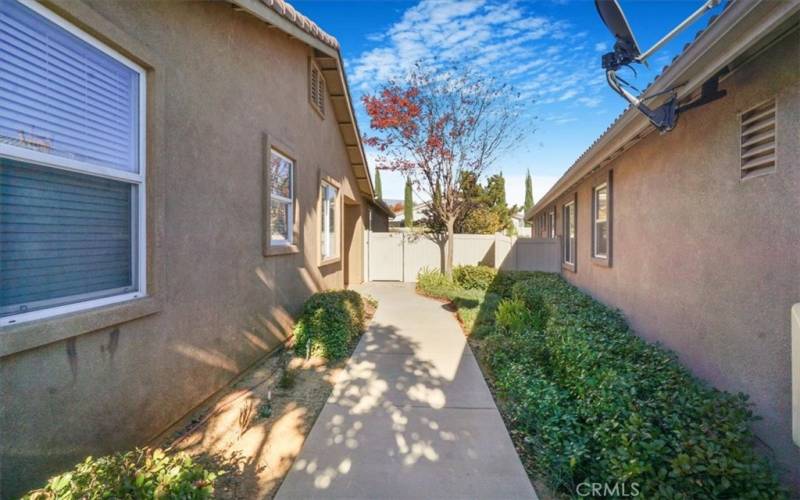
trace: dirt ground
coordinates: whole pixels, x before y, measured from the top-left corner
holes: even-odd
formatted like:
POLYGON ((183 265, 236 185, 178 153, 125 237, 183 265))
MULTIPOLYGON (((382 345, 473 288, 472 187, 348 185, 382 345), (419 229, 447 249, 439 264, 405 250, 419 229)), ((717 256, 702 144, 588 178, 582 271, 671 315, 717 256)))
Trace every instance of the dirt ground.
MULTIPOLYGON (((157 444, 172 451, 184 451, 211 468, 226 472, 216 481, 214 497, 226 499, 272 498, 298 455, 307 436, 330 393, 336 378, 343 368, 346 360, 331 364, 320 358, 306 359, 294 356, 290 350, 284 350, 266 358, 168 432, 157 444)), ((375 312, 370 310, 368 316, 375 312)))

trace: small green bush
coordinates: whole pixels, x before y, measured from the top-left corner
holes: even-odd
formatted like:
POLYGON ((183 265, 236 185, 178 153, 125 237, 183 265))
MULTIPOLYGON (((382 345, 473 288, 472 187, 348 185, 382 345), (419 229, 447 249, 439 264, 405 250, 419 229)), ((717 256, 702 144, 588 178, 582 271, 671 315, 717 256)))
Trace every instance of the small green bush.
POLYGON ((468 289, 487 290, 497 275, 497 271, 491 267, 481 265, 471 266, 473 265, 454 266, 453 273, 453 281, 462 288, 468 289))
POLYGON ((487 338, 482 352, 495 387, 504 402, 503 407, 516 433, 523 433, 540 470, 553 486, 572 496, 580 482, 638 483, 643 498, 781 498, 785 495, 768 463, 754 452, 750 424, 755 418, 745 397, 716 390, 699 381, 678 363, 674 355, 633 335, 621 314, 593 300, 557 275, 541 273, 502 275, 492 290, 506 297, 496 309, 496 331, 487 338), (523 306, 531 315, 527 328, 519 326, 523 306))
POLYGON ((416 286, 417 290, 428 295, 436 297, 443 297, 454 290, 455 284, 444 274, 438 270, 425 267, 419 271, 417 278, 417 282, 416 286))
POLYGON ((351 290, 321 292, 312 295, 305 303, 300 317, 295 326, 294 333, 294 349, 297 354, 303 356, 318 356, 331 360, 339 359, 348 355, 350 346, 363 330, 365 325, 365 315, 363 298, 356 292, 351 290))
POLYGON ((503 299, 498 305, 495 314, 495 324, 498 329, 505 332, 520 332, 530 327, 530 313, 523 301, 516 299, 503 299))
POLYGON ((541 292, 534 286, 530 286, 528 280, 515 283, 511 289, 511 295, 514 299, 523 303, 529 314, 528 319, 530 323, 530 328, 540 330, 545 328, 549 313, 547 309, 541 292))
POLYGON ((170 455, 159 449, 138 449, 125 453, 119 453, 98 458, 88 457, 71 471, 52 477, 44 488, 29 492, 22 498, 28 500, 63 499, 93 499, 108 498, 131 499, 202 499, 211 498, 214 490, 213 485, 219 473, 209 471, 195 462, 185 453, 170 455))

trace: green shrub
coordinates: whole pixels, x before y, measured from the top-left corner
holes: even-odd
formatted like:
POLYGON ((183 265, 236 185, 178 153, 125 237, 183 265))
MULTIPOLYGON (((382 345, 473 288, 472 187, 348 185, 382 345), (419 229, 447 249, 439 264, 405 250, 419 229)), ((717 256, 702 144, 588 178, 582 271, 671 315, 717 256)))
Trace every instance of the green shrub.
POLYGON ((492 283, 498 273, 494 268, 482 265, 465 265, 453 267, 453 281, 462 288, 469 289, 487 290, 492 283))
POLYGON ((34 500, 54 499, 105 498, 136 499, 203 499, 211 497, 214 490, 213 485, 219 473, 209 471, 195 462, 185 453, 170 455, 159 449, 137 449, 126 453, 119 453, 98 458, 88 457, 71 471, 52 477, 44 488, 30 492, 22 498, 34 500))
POLYGON ((319 356, 331 360, 335 360, 347 356, 350 346, 363 330, 365 325, 365 316, 363 299, 357 292, 350 290, 320 292, 312 295, 305 303, 300 317, 295 326, 294 333, 294 348, 298 355, 307 356, 319 356))
POLYGON ((449 298, 456 286, 448 277, 438 270, 425 267, 418 272, 416 287, 418 291, 427 295, 439 298, 449 298))
POLYGON ((552 485, 573 496, 580 482, 637 483, 644 498, 773 498, 785 496, 767 462, 753 451, 750 426, 754 418, 745 395, 734 395, 713 389, 690 375, 677 361, 674 355, 633 335, 621 314, 593 300, 555 274, 530 273, 498 276, 503 283, 493 289, 511 299, 502 300, 496 311, 497 330, 487 338, 482 352, 514 431, 523 432, 539 467, 552 485), (531 315, 527 329, 518 327, 521 304, 531 315))
POLYGON ((498 329, 505 332, 520 332, 530 327, 530 313, 523 301, 516 299, 502 299, 498 305, 495 315, 495 324, 498 329))
POLYGON ((541 330, 545 328, 549 314, 542 295, 540 291, 534 286, 529 285, 530 281, 519 281, 511 287, 511 296, 516 300, 522 302, 529 313, 530 328, 541 330))
POLYGON ((488 292, 496 294, 504 298, 510 298, 512 295, 512 286, 518 282, 535 276, 536 272, 522 271, 499 271, 487 290, 488 292))

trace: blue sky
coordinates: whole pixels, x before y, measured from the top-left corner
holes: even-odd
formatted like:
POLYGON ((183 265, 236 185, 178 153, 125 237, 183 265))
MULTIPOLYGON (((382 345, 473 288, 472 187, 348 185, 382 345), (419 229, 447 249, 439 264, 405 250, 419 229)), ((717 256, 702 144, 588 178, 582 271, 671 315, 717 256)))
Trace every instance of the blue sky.
MULTIPOLYGON (((316 0, 292 2, 295 7, 340 41, 361 130, 368 131, 369 123, 360 101, 362 94, 372 92, 386 79, 399 75, 418 60, 433 57, 440 59, 457 58, 475 67, 498 75, 522 93, 525 119, 534 121, 536 131, 514 150, 499 160, 492 170, 502 171, 506 178, 508 203, 522 204, 524 196, 524 175, 529 168, 534 180, 534 194, 537 200, 624 109, 626 103, 608 88, 600 64, 600 56, 611 49, 613 39, 600 21, 592 0, 552 0, 503 2, 492 0, 445 1, 441 0, 404 1, 316 0)), ((703 1, 643 1, 619 0, 643 51, 701 5, 703 1)), ((708 21, 708 15, 652 57, 649 68, 637 67, 638 77, 625 78, 642 89, 708 21)), ((397 174, 381 171, 384 198, 403 198, 403 179, 397 174)))

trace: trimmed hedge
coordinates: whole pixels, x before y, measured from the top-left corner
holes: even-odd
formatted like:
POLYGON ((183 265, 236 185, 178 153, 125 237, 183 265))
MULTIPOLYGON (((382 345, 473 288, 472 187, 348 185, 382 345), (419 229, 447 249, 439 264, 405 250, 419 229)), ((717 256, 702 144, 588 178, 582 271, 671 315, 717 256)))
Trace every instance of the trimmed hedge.
POLYGON ((185 453, 170 455, 159 449, 137 449, 126 453, 119 453, 98 458, 88 457, 71 471, 52 477, 44 488, 29 492, 22 498, 31 500, 92 498, 149 499, 184 499, 189 500, 211 498, 214 490, 213 485, 220 472, 211 472, 195 462, 185 453))
POLYGON ((365 316, 364 303, 360 294, 351 290, 340 290, 338 291, 327 291, 314 294, 305 303, 301 315, 294 328, 294 349, 297 354, 303 356, 317 356, 332 360, 340 359, 348 355, 350 347, 354 341, 363 331, 365 324, 365 316))
POLYGON ((454 266, 452 275, 454 283, 465 289, 487 290, 495 278, 498 272, 494 268, 482 265, 465 265, 461 266, 454 266))
POLYGON ((581 482, 637 484, 643 498, 779 498, 785 495, 768 463, 754 452, 750 424, 755 418, 745 395, 717 391, 691 376, 673 354, 634 335, 620 313, 603 306, 556 275, 543 273, 501 273, 493 286, 496 293, 505 297, 497 307, 495 332, 487 338, 482 352, 514 430, 524 433, 532 455, 551 485, 573 496, 581 482))

